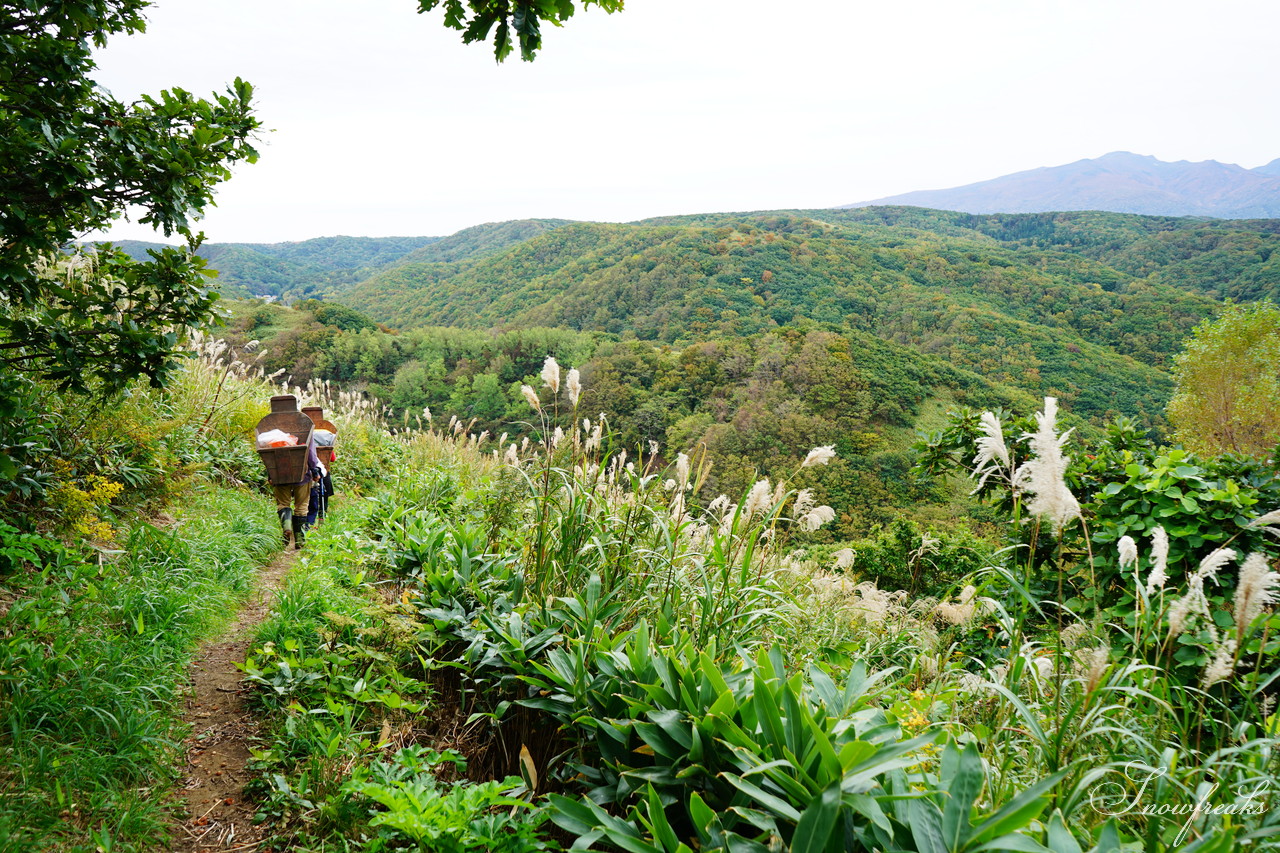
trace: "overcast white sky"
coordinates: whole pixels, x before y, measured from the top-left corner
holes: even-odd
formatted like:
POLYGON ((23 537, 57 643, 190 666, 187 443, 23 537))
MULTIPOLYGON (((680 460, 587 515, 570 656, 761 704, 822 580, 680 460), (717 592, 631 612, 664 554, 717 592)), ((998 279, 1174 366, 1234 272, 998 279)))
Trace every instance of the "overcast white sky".
MULTIPOLYGON (((630 0, 621 14, 588 11, 547 32, 537 61, 494 63, 489 46, 463 44, 437 13, 418 15, 415 0, 156 0, 145 35, 114 40, 99 56, 98 80, 122 99, 176 85, 204 95, 241 75, 256 86, 258 111, 267 128, 258 164, 241 166, 201 225, 210 241, 274 242, 324 236, 445 235, 478 223, 528 217, 626 221, 665 214, 832 206, 919 189, 947 187, 1124 149, 1169 160, 1220 160, 1252 168, 1280 156, 1280 112, 1274 108, 1280 56, 1274 45, 1280 6, 1272 0, 909 0, 630 0)), ((156 239, 148 229, 124 223, 112 237, 156 239)))

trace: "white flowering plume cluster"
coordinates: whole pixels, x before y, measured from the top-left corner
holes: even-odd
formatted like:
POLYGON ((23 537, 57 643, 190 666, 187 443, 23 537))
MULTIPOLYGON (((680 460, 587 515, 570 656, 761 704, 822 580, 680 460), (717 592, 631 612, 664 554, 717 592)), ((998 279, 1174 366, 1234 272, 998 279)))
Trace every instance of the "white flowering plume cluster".
POLYGON ((988 599, 978 599, 976 587, 967 584, 962 590, 956 601, 946 601, 940 602, 933 607, 931 611, 938 619, 950 625, 961 626, 968 623, 976 616, 981 616, 993 610, 993 603, 988 599))
POLYGON ((1055 535, 1060 535, 1067 523, 1082 516, 1079 503, 1066 485, 1065 475, 1070 460, 1061 452, 1072 431, 1071 429, 1059 436, 1056 429, 1057 398, 1045 397, 1044 410, 1035 414, 1038 427, 1037 432, 1023 435, 1028 440, 1033 456, 1017 468, 1014 477, 1014 487, 1034 495, 1026 507, 1031 514, 1049 520, 1055 535))
POLYGON ((837 455, 832 444, 813 448, 809 452, 801 464, 802 468, 825 465, 827 464, 837 455))
POLYGON ((1054 535, 1060 535, 1069 521, 1082 517, 1079 503, 1066 485, 1065 474, 1070 460, 1061 452, 1073 430, 1058 435, 1056 422, 1058 409, 1056 397, 1044 397, 1044 410, 1035 414, 1038 430, 1022 435, 1030 446, 1031 458, 1015 467, 1014 458, 1004 437, 1002 426, 993 412, 982 412, 971 476, 978 482, 971 493, 979 492, 993 476, 1004 480, 1012 491, 1029 493, 1032 497, 1027 506, 1029 514, 1047 519, 1051 524, 1054 535))
MULTIPOLYGON (((549 389, 553 400, 559 395, 562 385, 561 368, 554 356, 547 356, 540 372, 543 387, 549 389)), ((580 371, 575 367, 568 371, 564 386, 571 407, 576 409, 578 405, 583 388, 580 371)), ((542 403, 539 393, 531 386, 522 383, 521 392, 525 399, 536 412, 542 412, 542 403)))
POLYGON ((972 475, 978 482, 971 494, 980 491, 992 475, 1000 475, 1011 487, 1013 482, 1013 468, 1011 455, 1004 438, 1001 424, 993 412, 987 411, 982 413, 980 420, 980 435, 976 442, 977 452, 973 460, 974 469, 972 475))
POLYGON ((265 394, 294 395, 300 407, 317 405, 335 414, 364 419, 386 428, 386 417, 391 411, 390 406, 378 404, 366 393, 342 390, 327 380, 315 380, 309 383, 296 384, 284 368, 267 374, 260 363, 268 353, 256 339, 236 348, 227 341, 194 330, 188 340, 188 346, 205 368, 221 375, 213 392, 213 399, 225 404, 226 379, 232 378, 246 384, 236 392, 240 397, 258 391, 265 394), (241 357, 251 353, 256 355, 247 361, 241 357))
POLYGON ((1220 636, 1205 590, 1206 582, 1218 583, 1218 573, 1238 555, 1233 549, 1219 548, 1205 557, 1189 579, 1187 593, 1171 605, 1167 616, 1171 637, 1201 626, 1208 633, 1215 653, 1202 678, 1202 686, 1206 687, 1231 677, 1234 672, 1237 650, 1252 622, 1262 614, 1264 608, 1275 603, 1280 582, 1280 573, 1273 571, 1266 555, 1252 552, 1241 564, 1232 606, 1235 636, 1220 636))
POLYGON ((1250 528, 1261 529, 1270 535, 1280 538, 1280 509, 1272 511, 1252 520, 1248 525, 1250 528))

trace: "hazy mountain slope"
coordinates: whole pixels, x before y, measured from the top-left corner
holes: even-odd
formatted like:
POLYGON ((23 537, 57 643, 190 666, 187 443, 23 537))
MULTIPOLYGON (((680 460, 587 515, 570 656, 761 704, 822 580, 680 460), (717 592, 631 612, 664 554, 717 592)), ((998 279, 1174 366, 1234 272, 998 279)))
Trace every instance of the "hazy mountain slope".
POLYGON ((234 244, 265 254, 299 263, 326 269, 348 269, 382 266, 398 261, 408 254, 438 241, 439 237, 366 237, 332 236, 301 241, 266 244, 234 244))
POLYGON ((1280 158, 1278 158, 1262 166, 1256 167, 1253 171, 1258 174, 1272 176, 1280 176, 1280 158))
POLYGON ((1254 170, 1210 160, 1201 162, 1167 162, 1127 152, 1114 152, 1105 156, 1058 166, 1033 169, 954 188, 917 191, 849 205, 853 207, 877 205, 907 205, 977 213, 1007 213, 1076 210, 1098 210, 1152 215, 1234 218, 1280 217, 1280 175, 1275 162, 1254 170))

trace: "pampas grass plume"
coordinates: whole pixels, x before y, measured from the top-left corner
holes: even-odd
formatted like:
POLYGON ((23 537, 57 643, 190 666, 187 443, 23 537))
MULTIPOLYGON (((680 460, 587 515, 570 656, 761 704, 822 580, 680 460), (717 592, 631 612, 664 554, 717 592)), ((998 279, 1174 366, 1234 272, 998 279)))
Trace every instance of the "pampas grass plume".
POLYGON ((1242 565, 1239 573, 1238 584, 1233 603, 1237 633, 1242 637, 1245 630, 1261 613, 1264 607, 1276 602, 1276 588, 1280 581, 1280 575, 1272 570, 1265 555, 1257 552, 1250 554, 1242 565))
POLYGON ((541 404, 537 392, 530 386, 526 384, 522 384, 520 390, 525 399, 535 411, 541 411, 541 404))
POLYGON ((571 368, 568 372, 566 385, 570 403, 575 408, 578 404, 582 388, 580 374, 579 370, 575 368, 571 368))
POLYGON ((560 385, 560 368, 555 358, 549 355, 545 361, 540 374, 543 381, 544 385, 550 389, 553 395, 558 393, 560 385))
POLYGON ((802 468, 820 465, 826 465, 837 455, 834 449, 834 445, 816 447, 810 450, 801 465, 802 468))
POLYGON ((1167 533, 1161 525, 1153 531, 1151 547, 1151 560, 1152 566, 1146 584, 1146 592, 1148 596, 1152 595, 1155 591, 1163 589, 1168 580, 1167 569, 1167 562, 1169 550, 1169 541, 1167 533))

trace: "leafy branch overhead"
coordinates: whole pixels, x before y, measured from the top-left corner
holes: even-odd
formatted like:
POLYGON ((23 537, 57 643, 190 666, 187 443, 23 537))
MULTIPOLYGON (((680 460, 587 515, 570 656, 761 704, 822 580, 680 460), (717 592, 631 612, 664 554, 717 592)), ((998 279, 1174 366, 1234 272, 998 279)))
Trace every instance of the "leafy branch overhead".
POLYGON ((117 390, 137 375, 159 381, 174 363, 174 350, 184 327, 208 321, 216 297, 194 252, 199 242, 191 227, 213 200, 215 186, 230 177, 231 164, 258 158, 251 141, 260 123, 251 113, 252 86, 237 78, 225 93, 204 100, 175 87, 125 104, 94 83, 92 48, 106 43, 108 36, 143 32, 145 0, 50 3, 0 1, 0 279, 5 310, 0 314, 0 365, 57 381, 62 387, 83 388, 94 378, 107 390, 117 390), (105 250, 93 259, 66 259, 61 254, 67 245, 105 227, 132 209, 140 221, 188 239, 188 251, 162 250, 140 264, 122 254, 105 250))
MULTIPOLYGON (((577 11, 573 0, 466 0, 419 0, 419 12, 428 12, 443 6, 446 26, 463 32, 463 43, 487 41, 493 31, 494 54, 499 62, 505 60, 513 50, 512 30, 519 42, 521 58, 531 62, 542 45, 541 25, 544 21, 559 27, 577 11)), ((596 6, 608 13, 619 11, 624 7, 624 0, 581 0, 582 8, 596 6)))

